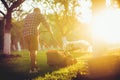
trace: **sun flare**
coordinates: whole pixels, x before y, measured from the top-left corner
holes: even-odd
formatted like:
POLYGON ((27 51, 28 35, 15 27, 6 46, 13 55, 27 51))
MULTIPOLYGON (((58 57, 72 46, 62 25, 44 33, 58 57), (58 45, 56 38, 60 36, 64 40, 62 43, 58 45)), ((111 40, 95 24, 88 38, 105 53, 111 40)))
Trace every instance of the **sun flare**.
POLYGON ((102 39, 102 40, 107 42, 110 43, 120 43, 120 36, 119 38, 120 32, 120 10, 116 9, 109 9, 105 10, 100 13, 95 16, 97 17, 94 17, 94 20, 92 24, 92 34, 94 39, 97 38, 98 39, 102 39))

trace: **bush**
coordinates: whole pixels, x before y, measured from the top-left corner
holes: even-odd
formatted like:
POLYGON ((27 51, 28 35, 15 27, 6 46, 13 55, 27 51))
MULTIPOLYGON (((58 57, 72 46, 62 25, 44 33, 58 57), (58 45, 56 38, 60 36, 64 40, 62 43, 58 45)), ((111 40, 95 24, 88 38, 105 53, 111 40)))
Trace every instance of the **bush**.
POLYGON ((35 79, 36 80, 72 80, 72 79, 77 77, 78 72, 80 72, 81 76, 83 73, 86 74, 86 70, 85 63, 86 62, 82 61, 74 65, 72 65, 68 67, 59 69, 58 71, 55 71, 51 73, 47 73, 44 77, 41 77, 41 76, 35 79))

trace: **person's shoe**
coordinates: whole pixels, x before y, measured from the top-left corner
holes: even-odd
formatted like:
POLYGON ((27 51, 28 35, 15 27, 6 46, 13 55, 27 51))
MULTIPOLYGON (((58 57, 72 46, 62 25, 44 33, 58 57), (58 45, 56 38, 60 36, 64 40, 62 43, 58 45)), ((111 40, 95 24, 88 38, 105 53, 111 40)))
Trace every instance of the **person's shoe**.
POLYGON ((28 72, 31 73, 38 73, 38 71, 35 67, 34 69, 32 69, 28 72))
POLYGON ((31 69, 29 72, 30 74, 34 72, 32 71, 31 69))

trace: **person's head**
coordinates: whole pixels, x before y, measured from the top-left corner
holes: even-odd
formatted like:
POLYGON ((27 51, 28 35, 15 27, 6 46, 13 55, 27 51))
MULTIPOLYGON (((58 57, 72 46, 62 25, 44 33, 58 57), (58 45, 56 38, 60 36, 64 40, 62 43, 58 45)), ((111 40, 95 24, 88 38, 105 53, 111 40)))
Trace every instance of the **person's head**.
POLYGON ((38 8, 34 8, 34 12, 40 12, 40 9, 38 8))

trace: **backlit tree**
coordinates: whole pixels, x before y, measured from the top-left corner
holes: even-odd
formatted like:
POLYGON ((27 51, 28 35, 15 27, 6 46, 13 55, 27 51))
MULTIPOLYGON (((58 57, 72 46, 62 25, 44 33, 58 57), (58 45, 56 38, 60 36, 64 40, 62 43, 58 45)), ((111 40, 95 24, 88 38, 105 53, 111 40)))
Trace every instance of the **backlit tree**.
POLYGON ((4 19, 4 23, 5 21, 4 26, 4 46, 3 53, 8 54, 12 53, 11 52, 11 32, 10 32, 12 25, 11 23, 12 19, 12 12, 17 11, 15 10, 19 10, 18 6, 19 8, 20 4, 24 2, 24 0, 23 0, 0 0, 1 4, 3 4, 3 8, 0 8, 5 10, 3 11, 4 10, 0 10, 0 13, 3 15, 4 19))

